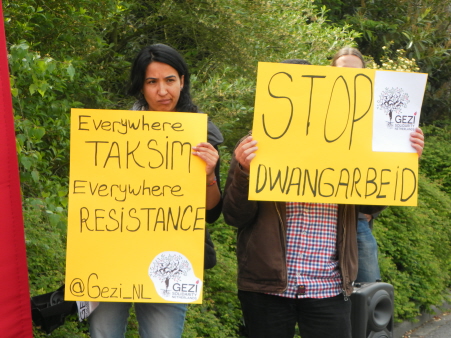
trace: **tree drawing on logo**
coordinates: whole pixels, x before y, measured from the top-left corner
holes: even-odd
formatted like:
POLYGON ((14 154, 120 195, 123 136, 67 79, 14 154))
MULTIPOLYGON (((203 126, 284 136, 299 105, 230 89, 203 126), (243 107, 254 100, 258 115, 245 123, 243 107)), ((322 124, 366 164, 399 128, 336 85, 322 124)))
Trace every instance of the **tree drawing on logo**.
POLYGON ((389 126, 392 126, 392 121, 393 113, 400 114, 402 108, 406 108, 408 103, 410 102, 408 93, 403 92, 403 88, 385 88, 385 90, 381 93, 378 101, 377 102, 377 108, 382 110, 388 115, 390 120, 389 122, 389 126))
POLYGON ((168 290, 170 280, 180 281, 182 276, 186 276, 189 271, 191 270, 189 261, 182 256, 172 253, 168 253, 166 254, 162 254, 153 262, 149 272, 150 276, 157 278, 166 285, 166 293, 168 290))

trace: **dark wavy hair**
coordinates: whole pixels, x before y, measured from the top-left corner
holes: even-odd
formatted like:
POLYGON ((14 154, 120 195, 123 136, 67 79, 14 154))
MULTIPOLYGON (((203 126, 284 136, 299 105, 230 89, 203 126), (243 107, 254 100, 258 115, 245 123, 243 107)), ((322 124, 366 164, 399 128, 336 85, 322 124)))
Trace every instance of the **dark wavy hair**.
POLYGON ((331 65, 334 66, 336 66, 336 62, 339 57, 346 55, 353 55, 359 58, 362 62, 363 67, 361 68, 365 68, 365 61, 362 54, 361 53, 358 49, 351 47, 345 47, 341 49, 334 55, 331 65))
POLYGON ((175 108, 179 112, 198 112, 198 108, 192 101, 190 93, 190 76, 187 65, 182 55, 173 48, 164 44, 153 44, 142 49, 136 57, 131 68, 130 79, 128 94, 136 98, 137 100, 134 105, 134 109, 150 109, 142 93, 142 89, 144 85, 145 75, 148 65, 155 61, 167 64, 175 69, 178 73, 179 77, 184 77, 183 89, 181 91, 179 99, 175 108))

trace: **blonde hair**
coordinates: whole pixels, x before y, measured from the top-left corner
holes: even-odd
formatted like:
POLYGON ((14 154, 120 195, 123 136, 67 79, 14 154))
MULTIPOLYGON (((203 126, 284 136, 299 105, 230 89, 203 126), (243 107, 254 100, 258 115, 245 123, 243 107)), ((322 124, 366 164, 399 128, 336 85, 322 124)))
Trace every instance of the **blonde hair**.
POLYGON ((332 60, 332 66, 336 66, 336 63, 337 59, 343 56, 348 55, 352 55, 358 57, 362 62, 363 67, 361 68, 365 68, 365 62, 363 56, 359 50, 355 48, 351 47, 345 47, 341 49, 334 55, 334 56, 332 60))

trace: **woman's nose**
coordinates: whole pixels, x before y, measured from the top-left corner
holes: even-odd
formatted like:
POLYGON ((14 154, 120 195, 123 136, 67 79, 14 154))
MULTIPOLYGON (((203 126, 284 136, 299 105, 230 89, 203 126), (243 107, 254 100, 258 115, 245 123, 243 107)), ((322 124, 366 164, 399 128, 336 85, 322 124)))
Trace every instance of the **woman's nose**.
POLYGON ((160 83, 158 89, 158 94, 161 96, 163 96, 167 94, 167 90, 166 85, 165 83, 160 83))

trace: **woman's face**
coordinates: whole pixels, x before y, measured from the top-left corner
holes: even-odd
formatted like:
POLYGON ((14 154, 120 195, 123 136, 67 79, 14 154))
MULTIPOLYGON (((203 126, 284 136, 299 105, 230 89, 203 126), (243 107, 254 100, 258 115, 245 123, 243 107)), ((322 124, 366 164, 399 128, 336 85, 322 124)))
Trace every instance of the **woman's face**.
POLYGON ((164 63, 154 61, 149 64, 146 71, 142 93, 149 106, 149 110, 154 111, 169 111, 174 112, 184 83, 184 76, 180 77, 175 69, 169 65, 164 63))
POLYGON ((336 67, 340 67, 357 68, 363 68, 363 64, 360 58, 354 55, 344 55, 336 59, 335 63, 336 67))

